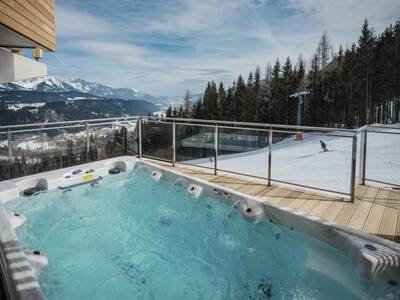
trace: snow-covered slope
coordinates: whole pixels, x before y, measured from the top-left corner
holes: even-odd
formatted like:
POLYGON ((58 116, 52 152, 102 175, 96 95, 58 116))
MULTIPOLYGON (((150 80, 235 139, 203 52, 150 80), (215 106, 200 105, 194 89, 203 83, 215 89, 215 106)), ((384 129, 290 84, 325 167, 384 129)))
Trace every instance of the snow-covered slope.
MULTIPOLYGON (((181 104, 183 100, 182 96, 173 97, 159 96, 153 96, 149 94, 143 93, 133 88, 114 88, 94 82, 90 82, 82 79, 64 79, 60 77, 52 76, 47 75, 5 84, 0 84, 0 91, 27 91, 50 92, 74 92, 87 93, 98 97, 118 99, 131 100, 144 100, 152 103, 165 110, 170 105, 174 105, 181 104)), ((197 101, 201 94, 196 94, 192 96, 192 101, 197 101)))
POLYGON ((98 83, 90 82, 80 79, 64 79, 59 77, 47 75, 33 78, 0 85, 0 90, 5 91, 15 90, 20 91, 34 91, 57 92, 65 92, 70 91, 88 93, 101 97, 128 99, 133 99, 142 94, 138 93, 138 91, 134 89, 115 89, 98 83), (121 97, 114 97, 116 93, 121 97))
MULTIPOLYGON (((273 145, 272 158, 272 178, 278 180, 347 193, 350 189, 350 172, 352 139, 339 137, 305 134, 303 141, 295 141, 292 136, 273 145), (325 141, 328 146, 329 152, 321 152, 319 140, 325 141)), ((400 185, 400 135, 388 134, 368 133, 367 164, 366 174, 368 178, 392 183, 400 185)), ((230 171, 238 172, 256 176, 267 177, 268 164, 267 159, 267 148, 242 153, 219 155, 218 160, 218 168, 230 171)), ((190 163, 202 166, 213 167, 213 162, 206 158, 189 161, 190 163)))
POLYGON ((0 85, 0 91, 26 91, 49 92, 77 92, 86 93, 100 97, 117 99, 132 100, 143 100, 151 102, 156 105, 164 107, 175 101, 177 99, 165 97, 156 97, 148 94, 142 93, 133 88, 112 88, 108 86, 93 82, 89 82, 81 79, 64 79, 59 77, 47 75, 33 78, 0 85))
POLYGON ((30 91, 53 92, 77 91, 70 82, 57 77, 51 76, 39 76, 41 77, 36 77, 29 79, 17 81, 10 83, 0 85, 0 91, 30 91))

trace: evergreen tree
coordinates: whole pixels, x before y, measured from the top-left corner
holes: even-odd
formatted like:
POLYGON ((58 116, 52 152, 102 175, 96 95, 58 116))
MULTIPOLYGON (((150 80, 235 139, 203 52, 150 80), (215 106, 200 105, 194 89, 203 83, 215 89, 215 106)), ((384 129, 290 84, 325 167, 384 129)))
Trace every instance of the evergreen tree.
POLYGON ((370 104, 371 100, 370 98, 371 88, 370 90, 371 82, 371 61, 375 38, 373 30, 369 28, 369 24, 367 19, 365 19, 361 30, 361 34, 358 40, 358 49, 357 49, 359 60, 359 64, 358 75, 361 80, 364 81, 365 91, 365 101, 364 112, 362 118, 364 120, 363 123, 369 123, 370 113, 370 104))
POLYGON ((311 60, 308 72, 306 72, 305 62, 300 55, 294 67, 289 56, 282 67, 278 59, 272 67, 268 65, 264 78, 260 80, 261 76, 259 68, 249 73, 246 83, 241 74, 226 91, 222 84, 217 88, 214 82, 209 82, 205 90, 202 100, 193 107, 192 113, 195 118, 219 119, 238 121, 251 121, 290 124, 294 124, 296 120, 296 103, 295 99, 289 101, 289 96, 295 92, 305 90, 311 91, 305 101, 303 109, 303 124, 308 125, 348 127, 361 126, 368 122, 393 122, 400 119, 400 20, 386 28, 380 35, 376 36, 365 19, 357 44, 353 43, 351 47, 346 49, 341 46, 335 56, 330 42, 326 32, 322 35, 316 51, 311 60))
POLYGON ((166 113, 166 117, 172 117, 172 106, 170 105, 167 109, 166 113))
POLYGON ((188 118, 190 117, 191 103, 191 96, 189 90, 188 90, 185 95, 183 99, 182 110, 182 117, 188 118))
POLYGON ((222 81, 221 81, 218 88, 218 101, 217 99, 218 107, 218 118, 219 120, 223 120, 224 119, 226 115, 226 111, 228 108, 228 104, 227 102, 225 89, 222 81))
POLYGON ((317 52, 320 66, 321 68, 325 68, 330 60, 330 53, 332 49, 329 39, 326 32, 324 32, 320 40, 317 52))

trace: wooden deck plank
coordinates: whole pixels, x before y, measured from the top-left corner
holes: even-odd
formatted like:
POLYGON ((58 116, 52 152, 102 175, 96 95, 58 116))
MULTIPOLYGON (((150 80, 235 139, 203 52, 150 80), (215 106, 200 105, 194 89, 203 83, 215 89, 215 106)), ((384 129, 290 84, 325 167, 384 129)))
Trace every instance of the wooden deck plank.
POLYGON ((394 239, 396 242, 400 242, 400 211, 399 213, 397 223, 396 235, 394 239))
POLYGON ((362 229, 362 231, 367 232, 373 234, 377 234, 379 230, 381 224, 385 209, 384 205, 374 203, 372 206, 364 225, 362 229))
POLYGON ((345 204, 344 202, 332 202, 328 208, 321 216, 321 218, 322 218, 329 221, 334 221, 345 204))
POLYGON ((374 187, 370 186, 358 186, 356 192, 357 197, 353 203, 343 201, 343 198, 329 195, 304 189, 299 189, 291 186, 274 184, 272 187, 268 187, 265 182, 220 172, 220 175, 214 175, 213 171, 201 169, 189 166, 177 166, 173 168, 170 163, 161 163, 151 160, 151 162, 165 166, 176 171, 236 190, 243 193, 258 197, 262 201, 289 207, 305 213, 344 225, 348 227, 380 236, 387 239, 396 240, 400 241, 400 191, 374 187))
POLYGON ((288 207, 289 205, 297 199, 300 199, 301 197, 301 192, 295 191, 291 191, 291 192, 286 195, 287 196, 282 197, 282 198, 278 203, 279 205, 288 207))
POLYGON ((260 194, 259 192, 259 196, 271 196, 276 195, 280 193, 284 190, 288 190, 286 189, 284 189, 275 185, 276 186, 272 186, 271 189, 266 190, 261 192, 260 194))
POLYGON ((358 195, 355 200, 354 203, 347 203, 343 206, 341 210, 337 216, 334 221, 335 222, 342 225, 347 226, 347 225, 356 209, 358 205, 362 200, 364 196, 367 192, 369 188, 365 186, 360 186, 357 190, 357 195, 358 195))
POLYGON ((272 188, 267 186, 267 185, 256 183, 255 183, 250 182, 246 184, 238 189, 238 191, 251 195, 255 196, 256 195, 272 188))
POLYGON ((320 201, 310 212, 310 214, 314 216, 321 217, 325 212, 331 204, 331 202, 329 201, 320 201))
POLYGON ((335 222, 342 225, 347 225, 351 218, 358 205, 358 203, 346 203, 342 208, 337 217, 335 218, 334 222, 335 222))
POLYGON ((400 192, 396 191, 391 191, 390 190, 388 200, 386 205, 396 209, 400 209, 400 192))
POLYGON ((362 198, 363 201, 369 201, 373 202, 375 199, 377 195, 378 191, 378 189, 374 187, 368 187, 367 191, 366 192, 362 198))
POLYGON ((381 224, 379 230, 378 235, 385 238, 393 240, 395 237, 396 233, 397 221, 399 212, 395 209, 388 206, 385 209, 381 224))
POLYGON ((372 202, 365 201, 361 201, 358 205, 348 223, 347 226, 353 229, 361 230, 363 227, 369 213, 372 206, 372 202))
POLYGON ((292 208, 298 210, 299 207, 304 204, 307 200, 308 199, 295 199, 295 200, 291 202, 288 206, 290 208, 292 208))
POLYGON ((389 196, 389 192, 388 190, 380 189, 377 194, 375 200, 375 202, 379 202, 383 201, 386 204, 381 203, 378 204, 386 205, 387 199, 388 201, 389 196))
POLYGON ((379 189, 376 196, 375 200, 368 215, 364 225, 362 229, 362 231, 367 232, 373 234, 378 234, 379 230, 383 217, 385 209, 389 196, 389 191, 387 190, 379 189))
POLYGON ((361 197, 363 197, 365 194, 368 188, 367 186, 361 185, 359 186, 357 186, 356 191, 356 198, 361 197))
POLYGON ((222 176, 217 176, 209 181, 212 182, 228 188, 237 189, 240 187, 241 187, 246 184, 246 181, 238 180, 240 179, 231 178, 221 175, 222 176))
POLYGON ((281 200, 287 195, 288 195, 293 191, 286 189, 284 189, 276 188, 268 192, 260 194, 261 195, 257 196, 263 199, 268 202, 274 203, 278 203, 281 200))
POLYGON ((307 201, 297 209, 300 211, 309 214, 312 210, 320 201, 321 200, 312 200, 312 199, 307 201))

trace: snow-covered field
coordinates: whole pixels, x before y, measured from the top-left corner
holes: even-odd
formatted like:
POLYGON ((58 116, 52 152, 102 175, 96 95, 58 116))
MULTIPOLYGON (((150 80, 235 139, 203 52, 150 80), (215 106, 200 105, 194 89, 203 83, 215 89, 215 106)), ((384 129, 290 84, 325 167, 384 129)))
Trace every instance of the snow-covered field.
MULTIPOLYGON (((352 138, 330 136, 315 134, 303 134, 303 141, 295 141, 293 136, 272 145, 272 179, 346 193, 350 192, 352 138), (327 143, 329 151, 324 153, 320 147, 320 139, 327 143)), ((367 166, 367 178, 394 183, 400 185, 400 135, 388 134, 368 133, 367 166)), ((264 148, 258 150, 241 153, 220 155, 218 159, 218 169, 233 171, 256 176, 267 177, 268 167, 268 149, 264 148)), ((201 166, 213 167, 213 162, 208 158, 187 161, 189 163, 201 166)), ((359 155, 360 143, 358 143, 357 160, 357 177, 359 174, 359 155)))
POLYGON ((400 185, 400 123, 396 124, 396 126, 399 130, 395 131, 399 134, 387 134, 368 132, 367 143, 367 155, 366 178, 400 185))

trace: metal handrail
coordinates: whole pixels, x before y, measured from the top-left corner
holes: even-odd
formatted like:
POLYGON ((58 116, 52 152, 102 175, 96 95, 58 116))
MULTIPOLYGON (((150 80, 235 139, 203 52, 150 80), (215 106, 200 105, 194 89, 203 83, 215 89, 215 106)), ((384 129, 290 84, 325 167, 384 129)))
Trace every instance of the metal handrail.
POLYGON ((158 117, 148 116, 143 118, 151 120, 163 120, 179 122, 200 123, 204 123, 218 125, 226 124, 231 125, 237 125, 257 127, 272 128, 282 128, 300 130, 306 131, 308 130, 315 131, 338 132, 336 131, 346 132, 357 133, 356 129, 333 128, 327 127, 301 126, 293 125, 272 124, 266 123, 243 122, 231 121, 214 120, 198 119, 180 118, 162 117, 158 117))
MULTIPOLYGON (((268 179, 268 186, 273 181, 277 181, 272 178, 272 142, 274 133, 293 134, 299 131, 315 131, 309 134, 321 134, 329 136, 334 136, 346 138, 352 138, 351 174, 350 191, 349 195, 353 201, 355 194, 355 190, 357 155, 357 141, 358 135, 361 135, 361 145, 360 174, 361 184, 365 184, 365 180, 371 180, 365 178, 366 158, 366 148, 367 132, 387 134, 400 134, 400 128, 377 125, 367 125, 357 129, 352 129, 306 126, 256 123, 252 122, 242 122, 215 120, 195 119, 163 117, 149 116, 134 116, 130 117, 125 116, 121 117, 79 120, 15 125, 10 125, 0 126, 0 129, 7 129, 7 131, 0 131, 0 134, 6 134, 10 146, 12 134, 25 132, 55 130, 59 129, 78 128, 86 128, 86 147, 88 153, 89 147, 89 137, 92 127, 121 123, 122 125, 131 122, 137 122, 138 142, 138 154, 139 158, 144 157, 142 149, 143 139, 143 122, 170 124, 172 129, 172 148, 173 148, 171 161, 174 167, 176 163, 176 126, 196 126, 214 128, 214 173, 217 174, 218 170, 218 158, 219 134, 221 129, 250 130, 264 132, 267 134, 268 144, 267 154, 268 166, 265 179, 268 179)), ((9 147, 9 156, 12 156, 11 147, 9 147)))
MULTIPOLYGON (((171 124, 186 126, 192 126, 203 127, 214 128, 215 125, 206 124, 196 123, 192 123, 176 122, 175 119, 170 119, 173 121, 163 121, 151 119, 149 120, 147 116, 145 119, 147 123, 148 122, 158 124, 166 124, 173 125, 171 124)), ((255 131, 268 132, 271 130, 267 128, 260 128, 246 127, 234 126, 218 125, 219 128, 224 129, 229 129, 244 130, 255 131)), ((348 138, 352 138, 358 131, 343 131, 346 132, 352 133, 351 135, 339 134, 335 134, 334 131, 328 131, 324 130, 320 135, 332 136, 348 138)), ((290 131, 286 130, 272 129, 273 132, 278 133, 290 134, 294 134, 298 131, 290 131)), ((235 123, 231 122, 234 124, 241 124, 244 122, 239 122, 235 123)), ((317 134, 316 132, 312 132, 308 134, 317 134)), ((260 126, 264 124, 256 123, 260 126)), ((287 128, 285 127, 278 127, 281 128, 287 128)), ((310 130, 312 129, 307 129, 310 130)))
MULTIPOLYGON (((355 199, 356 189, 356 174, 357 152, 357 137, 358 131, 350 129, 342 129, 306 126, 298 126, 274 124, 267 124, 244 122, 221 121, 177 118, 149 117, 142 117, 138 120, 139 125, 144 121, 157 124, 170 124, 172 128, 172 158, 170 161, 174 167, 176 164, 176 125, 191 126, 196 126, 214 128, 214 152, 213 167, 204 167, 213 170, 215 175, 220 171, 228 172, 238 174, 265 179, 268 181, 268 187, 273 182, 279 182, 296 186, 305 187, 327 192, 332 192, 337 194, 350 196, 352 203, 355 199), (299 184, 275 179, 272 176, 272 151, 273 133, 295 134, 297 132, 290 129, 301 130, 308 130, 319 131, 326 135, 335 136, 352 139, 352 150, 350 174, 350 192, 346 193, 309 186, 299 184), (218 168, 219 136, 219 128, 235 129, 238 130, 251 130, 268 132, 268 168, 266 171, 266 177, 257 176, 224 170, 218 168), (251 127, 242 127, 244 126, 253 126, 251 127), (344 134, 337 133, 338 131, 344 134), (282 129, 289 129, 288 131, 282 129)), ((140 158, 142 155, 142 131, 142 127, 138 125, 140 138, 139 145, 140 158)))
POLYGON ((392 127, 387 125, 383 125, 371 124, 372 125, 367 125, 367 127, 374 128, 388 129, 393 130, 400 130, 400 127, 392 127))
POLYGON ((104 118, 94 119, 78 120, 64 121, 56 122, 34 123, 28 124, 8 125, 4 125, 0 126, 0 130, 3 129, 21 128, 32 127, 40 127, 47 126, 75 124, 81 124, 98 122, 107 121, 111 122, 114 121, 114 122, 120 120, 130 120, 134 121, 141 117, 139 116, 133 116, 129 117, 124 117, 104 118))

